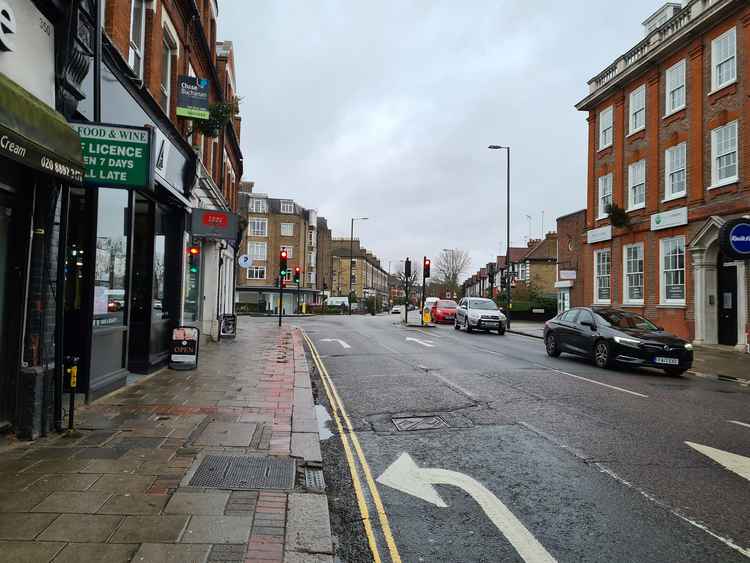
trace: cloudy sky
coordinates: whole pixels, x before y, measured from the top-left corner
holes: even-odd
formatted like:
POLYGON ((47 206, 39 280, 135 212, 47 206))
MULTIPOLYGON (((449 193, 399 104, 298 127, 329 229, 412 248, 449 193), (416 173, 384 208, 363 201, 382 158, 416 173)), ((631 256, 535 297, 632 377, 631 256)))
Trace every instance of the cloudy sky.
POLYGON ((488 143, 512 146, 511 240, 522 245, 530 234, 538 238, 542 229, 553 229, 555 217, 585 207, 586 116, 572 107, 587 93, 587 80, 642 38, 641 22, 662 4, 654 0, 568 0, 422 0, 220 0, 219 39, 233 40, 243 121, 242 138, 246 180, 256 181, 256 191, 293 199, 327 217, 335 236, 348 236, 351 216, 368 216, 370 220, 356 224, 357 234, 383 261, 435 256, 444 248, 459 248, 470 252, 473 271, 505 249, 505 152, 487 150, 488 143))

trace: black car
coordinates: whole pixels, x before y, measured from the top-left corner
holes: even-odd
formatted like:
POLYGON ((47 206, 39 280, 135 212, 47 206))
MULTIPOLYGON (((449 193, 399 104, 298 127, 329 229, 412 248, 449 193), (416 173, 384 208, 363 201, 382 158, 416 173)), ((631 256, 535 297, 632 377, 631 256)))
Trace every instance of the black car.
POLYGON ((598 367, 607 368, 615 363, 659 368, 671 375, 680 375, 691 368, 693 360, 693 347, 689 342, 664 331, 647 319, 635 313, 615 308, 574 308, 559 314, 545 324, 544 336, 547 354, 553 358, 564 352, 593 358, 598 367))

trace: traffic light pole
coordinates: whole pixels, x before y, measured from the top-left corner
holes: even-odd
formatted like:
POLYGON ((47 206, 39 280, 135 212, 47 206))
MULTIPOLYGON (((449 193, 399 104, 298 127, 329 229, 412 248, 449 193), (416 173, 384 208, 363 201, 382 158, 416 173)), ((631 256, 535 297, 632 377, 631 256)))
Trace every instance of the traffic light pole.
POLYGON ((426 268, 425 266, 427 262, 427 258, 426 255, 423 259, 423 267, 422 286, 421 305, 420 309, 420 313, 421 325, 424 326, 424 306, 425 300, 426 278, 425 274, 426 272, 426 268))
POLYGON ((299 315, 300 311, 300 283, 298 280, 297 285, 297 312, 299 315))
POLYGON ((280 299, 279 297, 278 318, 278 326, 281 327, 282 325, 282 319, 283 297, 283 291, 284 283, 280 274, 279 277, 279 293, 280 299))

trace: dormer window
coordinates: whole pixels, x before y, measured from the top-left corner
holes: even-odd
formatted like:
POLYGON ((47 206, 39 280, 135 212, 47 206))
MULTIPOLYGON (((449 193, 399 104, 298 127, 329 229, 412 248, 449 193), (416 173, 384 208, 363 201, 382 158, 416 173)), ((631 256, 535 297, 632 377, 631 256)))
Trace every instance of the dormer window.
POLYGON ((293 201, 283 200, 285 201, 281 201, 281 213, 288 214, 293 214, 295 211, 295 206, 293 201))

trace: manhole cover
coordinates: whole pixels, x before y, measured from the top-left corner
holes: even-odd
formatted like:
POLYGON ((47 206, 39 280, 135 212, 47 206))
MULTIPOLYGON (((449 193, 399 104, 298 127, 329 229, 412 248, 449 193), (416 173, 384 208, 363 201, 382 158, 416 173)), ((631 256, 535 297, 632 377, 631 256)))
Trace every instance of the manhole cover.
POLYGON ((398 431, 430 430, 450 427, 440 416, 427 416, 425 417, 413 417, 393 418, 392 421, 398 431))
POLYGON ((308 490, 325 491, 325 483, 323 473, 323 471, 319 469, 306 468, 304 469, 305 481, 305 486, 308 490))
POLYGON ((295 461, 288 459, 281 459, 252 456, 235 456, 207 455, 199 466, 189 483, 190 486, 237 490, 268 489, 292 489, 294 485, 295 469, 295 461))

